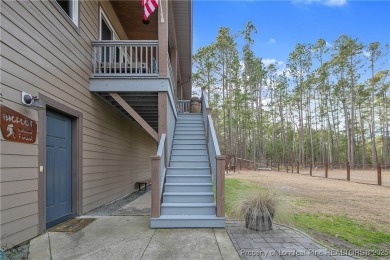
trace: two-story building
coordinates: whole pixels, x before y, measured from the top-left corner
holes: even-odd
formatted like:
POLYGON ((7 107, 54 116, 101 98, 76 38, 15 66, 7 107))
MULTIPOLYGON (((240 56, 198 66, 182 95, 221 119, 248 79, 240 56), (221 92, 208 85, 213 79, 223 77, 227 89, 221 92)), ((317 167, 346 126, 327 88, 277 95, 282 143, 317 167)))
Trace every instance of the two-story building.
POLYGON ((6 1, 1 1, 1 57, 1 103, 2 107, 1 162, 1 243, 15 245, 33 238, 47 229, 74 216, 82 214, 134 191, 136 182, 151 177, 151 156, 156 154, 158 143, 162 134, 166 134, 166 153, 171 153, 175 123, 178 116, 176 101, 191 98, 192 4, 191 0, 170 1, 160 0, 158 8, 149 18, 149 23, 143 22, 143 8, 140 1, 93 1, 73 0, 29 1, 6 1), (36 123, 37 131, 27 124, 31 118, 36 123), (43 107, 28 104, 37 100, 43 107), (21 92, 29 93, 33 100, 28 100, 29 96, 21 92))

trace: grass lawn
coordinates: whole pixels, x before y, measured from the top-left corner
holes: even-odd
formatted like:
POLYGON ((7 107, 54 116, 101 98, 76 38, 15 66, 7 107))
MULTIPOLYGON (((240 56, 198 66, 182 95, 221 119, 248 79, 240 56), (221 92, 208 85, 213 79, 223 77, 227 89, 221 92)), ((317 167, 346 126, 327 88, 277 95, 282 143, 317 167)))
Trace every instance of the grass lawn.
MULTIPOLYGON (((390 249, 390 233, 379 230, 371 223, 364 223, 345 216, 319 213, 316 214, 304 212, 304 207, 312 207, 314 203, 308 198, 298 198, 286 192, 279 196, 290 205, 286 209, 291 209, 287 213, 284 206, 281 210, 282 212, 282 218, 276 218, 276 222, 293 226, 306 232, 321 240, 322 235, 331 236, 335 238, 340 239, 356 246, 356 248, 373 249, 383 248, 390 249)), ((257 189, 270 189, 252 181, 227 178, 225 178, 225 206, 227 215, 231 218, 238 218, 234 213, 234 205, 238 199, 257 189)))

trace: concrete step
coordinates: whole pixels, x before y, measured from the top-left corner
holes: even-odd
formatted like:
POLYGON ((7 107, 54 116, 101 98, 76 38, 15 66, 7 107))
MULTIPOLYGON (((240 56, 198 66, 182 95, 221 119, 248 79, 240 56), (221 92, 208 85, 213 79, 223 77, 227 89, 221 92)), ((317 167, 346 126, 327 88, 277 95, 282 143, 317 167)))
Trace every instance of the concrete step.
POLYGON ((177 122, 188 121, 195 121, 193 122, 203 121, 203 117, 201 116, 189 116, 191 117, 185 116, 179 116, 177 120, 177 122))
POLYGON ((208 156, 208 152, 206 148, 202 149, 197 149, 195 148, 191 149, 187 149, 181 148, 183 149, 172 149, 172 153, 171 156, 178 155, 192 155, 190 156, 197 155, 204 155, 208 156))
POLYGON ((161 204, 161 215, 211 215, 216 214, 216 208, 214 203, 165 203, 165 202, 161 204))
POLYGON ((190 168, 182 167, 168 167, 167 170, 167 176, 174 175, 205 175, 210 176, 210 168, 208 167, 194 167, 190 168))
POLYGON ((186 174, 182 175, 167 175, 166 178, 166 183, 211 183, 211 176, 209 175, 193 175, 186 174))
POLYGON ((151 228, 225 228, 225 217, 216 217, 214 213, 213 215, 201 215, 197 216, 189 215, 162 215, 158 218, 151 218, 151 228))
POLYGON ((178 144, 173 144, 173 145, 172 149, 176 150, 185 149, 195 149, 193 150, 202 149, 206 149, 206 143, 204 143, 198 144, 200 143, 188 144, 182 143, 180 144, 181 141, 180 140, 178 144))
POLYGON ((178 113, 178 117, 191 117, 189 118, 194 117, 201 117, 204 115, 201 113, 178 113))
POLYGON ((165 183, 165 192, 212 192, 212 184, 200 183, 165 183))
POLYGON ((175 135, 179 134, 181 135, 185 134, 190 135, 205 135, 205 133, 204 129, 200 130, 187 129, 185 130, 177 130, 175 131, 175 135))
POLYGON ((204 133, 202 134, 174 134, 174 140, 189 140, 187 139, 194 140, 205 140, 205 135, 204 133))
POLYGON ((196 140, 190 139, 174 139, 173 141, 173 145, 178 144, 194 145, 198 144, 200 145, 204 145, 206 144, 206 140, 204 139, 194 139, 196 140))
POLYGON ((192 119, 178 119, 176 122, 176 124, 193 124, 191 123, 198 124, 202 124, 203 126, 203 119, 201 118, 194 118, 192 119))
POLYGON ((189 168, 194 167, 208 167, 209 165, 209 161, 176 161, 170 160, 169 166, 172 167, 185 167, 189 168))
POLYGON ((176 125, 176 131, 180 130, 181 131, 189 130, 204 131, 204 126, 202 125, 193 126, 183 125, 176 125))
POLYGON ((214 194, 211 192, 186 192, 188 193, 180 192, 164 192, 163 197, 163 202, 170 203, 213 203, 214 201, 214 194))
POLYGON ((180 118, 184 118, 184 117, 188 118, 197 117, 201 117, 204 115, 201 113, 178 113, 178 117, 180 118))
POLYGON ((179 155, 171 155, 171 161, 208 161, 208 159, 209 159, 207 154, 205 155, 185 155, 181 154, 179 155))
POLYGON ((202 127, 204 128, 203 122, 196 123, 192 122, 177 122, 176 124, 176 128, 179 127, 179 128, 182 127, 202 127))

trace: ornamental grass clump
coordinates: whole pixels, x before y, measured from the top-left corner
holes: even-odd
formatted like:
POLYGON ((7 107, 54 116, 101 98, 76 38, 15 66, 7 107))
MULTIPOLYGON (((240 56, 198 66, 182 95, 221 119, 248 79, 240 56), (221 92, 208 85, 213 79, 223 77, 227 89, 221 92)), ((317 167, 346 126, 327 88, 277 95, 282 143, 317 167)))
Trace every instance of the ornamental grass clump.
POLYGON ((279 199, 276 193, 268 189, 263 189, 253 192, 255 193, 248 194, 243 198, 238 201, 237 209, 239 215, 245 219, 246 227, 252 230, 259 231, 266 231, 272 229, 272 222, 274 217, 278 210, 279 203, 279 199))

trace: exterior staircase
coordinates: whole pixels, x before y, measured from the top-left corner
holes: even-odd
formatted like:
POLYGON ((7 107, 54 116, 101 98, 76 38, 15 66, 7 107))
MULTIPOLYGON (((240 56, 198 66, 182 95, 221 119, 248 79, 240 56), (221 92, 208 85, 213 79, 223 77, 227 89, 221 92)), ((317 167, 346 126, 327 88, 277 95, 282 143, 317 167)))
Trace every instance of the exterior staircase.
POLYGON ((201 114, 190 114, 179 114, 176 124, 170 160, 167 168, 166 179, 164 186, 160 218, 151 218, 151 228, 188 228, 211 227, 225 227, 225 217, 216 217, 216 207, 214 201, 213 187, 210 173, 209 158, 206 142, 205 129, 201 114))

